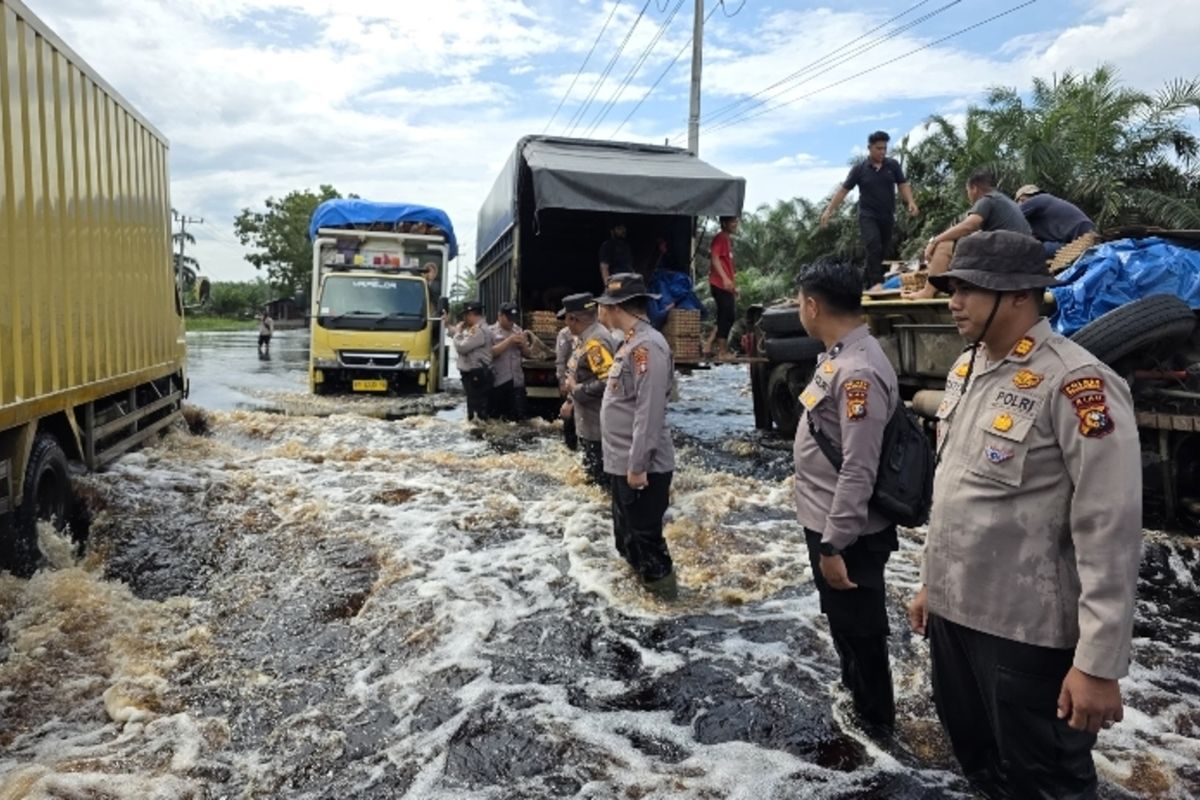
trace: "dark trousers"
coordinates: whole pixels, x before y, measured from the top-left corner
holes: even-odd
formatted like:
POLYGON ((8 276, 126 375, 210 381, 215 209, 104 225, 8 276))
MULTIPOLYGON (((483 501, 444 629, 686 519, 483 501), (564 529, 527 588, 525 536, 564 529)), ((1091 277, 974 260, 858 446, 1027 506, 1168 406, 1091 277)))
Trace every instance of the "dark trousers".
POLYGON ((630 488, 625 475, 609 475, 612 498, 612 509, 615 545, 619 553, 646 582, 655 581, 672 573, 673 565, 663 534, 663 519, 668 506, 672 473, 648 473, 648 486, 640 491, 630 488))
POLYGON ((861 719, 871 725, 890 727, 894 725, 895 707, 887 642, 889 630, 883 571, 892 551, 899 547, 895 526, 861 537, 841 554, 850 580, 858 585, 856 589, 836 590, 829 586, 820 571, 820 551, 821 533, 805 528, 806 542, 823 613, 827 616, 832 639, 840 661, 843 686, 851 693, 855 710, 861 719))
POLYGON ((575 451, 578 446, 578 439, 574 415, 563 419, 563 429, 564 443, 568 449, 575 451))
POLYGON ((525 385, 516 386, 511 380, 501 384, 492 386, 489 392, 489 414, 494 419, 503 419, 513 421, 518 421, 525 418, 525 385))
POLYGON ((966 778, 988 797, 1027 800, 1096 798, 1097 780, 1091 753, 1096 735, 1074 730, 1056 716, 1057 700, 1063 679, 1073 663, 1073 651, 1031 645, 983 633, 930 614, 927 625, 931 648, 934 698, 939 717, 966 778))
POLYGON ((716 335, 717 341, 726 342, 736 316, 736 301, 733 293, 710 284, 710 290, 716 306, 716 335))
POLYGON ((604 471, 602 445, 601 441, 593 441, 580 438, 578 442, 582 451, 583 465, 589 481, 607 491, 610 484, 610 476, 604 471))
POLYGON ((859 221, 861 235, 866 254, 866 262, 863 275, 863 288, 867 289, 882 282, 884 273, 883 262, 890 248, 894 222, 865 217, 860 217, 859 221))
POLYGON ((462 383, 467 400, 467 419, 479 419, 484 420, 489 418, 489 396, 493 381, 493 374, 490 368, 486 367, 461 372, 462 383))

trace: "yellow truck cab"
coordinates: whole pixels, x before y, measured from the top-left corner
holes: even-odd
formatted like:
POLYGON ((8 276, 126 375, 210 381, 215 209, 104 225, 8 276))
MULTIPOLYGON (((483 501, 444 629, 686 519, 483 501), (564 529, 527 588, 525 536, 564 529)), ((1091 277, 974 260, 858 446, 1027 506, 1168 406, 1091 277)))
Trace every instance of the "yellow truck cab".
POLYGON ((314 214, 310 227, 313 250, 310 363, 310 387, 314 393, 359 392, 392 394, 439 391, 447 366, 440 316, 446 305, 443 277, 457 247, 451 222, 443 211, 423 206, 338 199, 324 202, 314 214))

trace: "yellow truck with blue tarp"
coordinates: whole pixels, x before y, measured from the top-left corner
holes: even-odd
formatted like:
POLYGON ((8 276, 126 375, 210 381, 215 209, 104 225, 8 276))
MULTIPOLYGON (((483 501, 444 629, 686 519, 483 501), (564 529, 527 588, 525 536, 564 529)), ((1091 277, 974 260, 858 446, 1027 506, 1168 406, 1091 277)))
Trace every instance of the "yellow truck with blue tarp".
POLYGON ((72 515, 71 461, 95 470, 178 420, 186 386, 184 326, 170 246, 170 209, 166 139, 18 0, 0 0, 0 292, 0 568, 26 574, 38 565, 37 520, 62 523, 72 515))
POLYGON ((309 231, 313 246, 310 364, 310 387, 314 393, 351 392, 394 394, 418 391, 438 392, 447 366, 440 316, 447 306, 443 278, 450 260, 457 256, 457 244, 450 218, 438 208, 400 203, 378 203, 357 199, 335 199, 323 202, 314 212, 309 231))

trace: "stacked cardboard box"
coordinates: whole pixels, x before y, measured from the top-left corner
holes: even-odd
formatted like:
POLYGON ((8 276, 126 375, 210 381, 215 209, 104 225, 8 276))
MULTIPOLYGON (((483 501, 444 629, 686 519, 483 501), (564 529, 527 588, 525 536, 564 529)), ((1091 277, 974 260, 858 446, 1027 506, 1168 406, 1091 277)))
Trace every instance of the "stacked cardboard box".
POLYGON ((699 361, 701 357, 701 314, 700 310, 680 309, 672 309, 668 314, 663 333, 677 361, 699 361))

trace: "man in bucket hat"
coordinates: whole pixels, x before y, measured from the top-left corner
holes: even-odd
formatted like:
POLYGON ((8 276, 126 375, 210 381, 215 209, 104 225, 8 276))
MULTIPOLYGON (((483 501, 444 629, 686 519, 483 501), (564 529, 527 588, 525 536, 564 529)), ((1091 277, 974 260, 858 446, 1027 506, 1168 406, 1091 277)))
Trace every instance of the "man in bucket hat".
POLYGON ((569 357, 565 373, 566 399, 560 412, 564 419, 574 418, 579 443, 582 449, 584 467, 590 482, 606 489, 609 483, 603 464, 600 415, 602 401, 610 368, 613 362, 613 348, 610 332, 597 321, 597 302, 590 292, 565 296, 560 313, 576 344, 569 357))
POLYGON ((604 470, 610 476, 615 544, 620 554, 629 562, 649 590, 669 599, 677 594, 672 561, 663 534, 663 519, 669 503, 670 486, 675 465, 673 443, 665 415, 673 376, 673 358, 666 340, 647 320, 646 299, 658 297, 647 292, 641 274, 622 273, 610 276, 604 293, 595 302, 607 308, 607 324, 625 334, 609 369, 600 414, 604 470))
POLYGON ((930 637, 935 706, 965 775, 988 798, 1095 798, 1097 782, 1091 754, 1098 730, 1121 721, 1123 711, 1118 679, 1127 675, 1141 538, 1139 444, 1130 392, 1124 380, 1083 348, 1055 333, 1039 313, 1045 287, 1053 285, 1038 240, 1010 231, 994 231, 962 238, 948 271, 929 280, 951 295, 949 307, 959 332, 972 343, 947 377, 945 398, 937 412, 939 463, 921 573, 923 586, 908 608, 911 628, 930 637))

